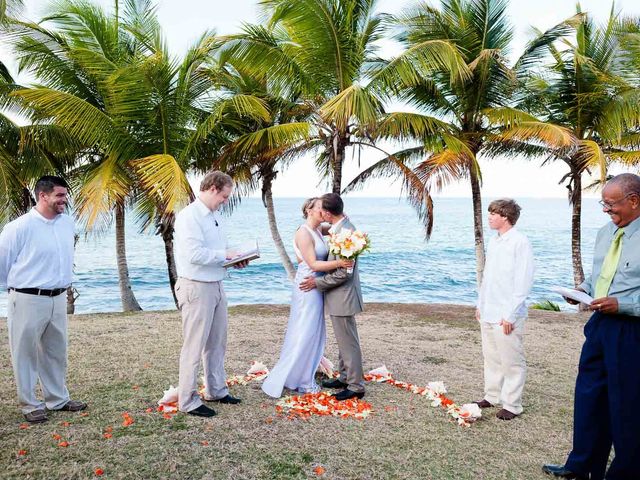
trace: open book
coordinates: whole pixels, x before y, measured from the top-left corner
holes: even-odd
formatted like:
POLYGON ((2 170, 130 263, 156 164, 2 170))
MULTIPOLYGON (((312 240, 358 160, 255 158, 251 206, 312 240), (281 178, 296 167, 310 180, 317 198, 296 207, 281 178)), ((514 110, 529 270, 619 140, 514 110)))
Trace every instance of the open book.
POLYGON ((582 303, 589 305, 594 299, 589 295, 581 291, 558 286, 552 288, 553 291, 563 296, 582 303))
POLYGON ((229 249, 235 253, 234 257, 226 261, 223 265, 225 268, 236 264, 243 261, 248 261, 260 258, 260 254, 257 239, 249 242, 244 243, 236 248, 229 249))

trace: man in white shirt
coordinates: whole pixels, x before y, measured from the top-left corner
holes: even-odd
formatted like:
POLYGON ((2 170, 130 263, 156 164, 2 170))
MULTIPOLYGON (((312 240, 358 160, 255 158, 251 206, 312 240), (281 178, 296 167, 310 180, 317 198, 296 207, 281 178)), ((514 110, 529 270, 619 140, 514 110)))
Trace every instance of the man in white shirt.
POLYGON ((489 204, 489 227, 499 233, 489 242, 482 283, 480 288, 476 316, 481 325, 482 341, 484 360, 485 395, 483 400, 476 402, 481 408, 492 407, 496 404, 502 404, 502 409, 495 414, 500 420, 511 420, 522 412, 522 396, 526 375, 526 365, 523 347, 524 323, 528 313, 525 301, 533 285, 534 263, 532 249, 528 239, 514 227, 519 217, 521 209, 517 203, 510 199, 499 199, 489 204))
MULTIPOLYGON (((197 390, 197 379, 201 358, 204 364, 205 400, 228 404, 239 404, 240 400, 229 395, 224 367, 224 358, 226 349, 228 316, 227 301, 222 282, 226 272, 223 263, 232 256, 227 250, 227 240, 224 232, 222 219, 217 209, 228 202, 233 188, 233 182, 230 176, 218 171, 206 173, 201 183, 199 197, 177 215, 175 225, 175 255, 178 278, 175 288, 176 297, 182 314, 183 344, 180 356, 179 377, 179 410, 196 416, 207 417, 215 416, 216 412, 202 403, 202 399, 197 390)), ((240 262, 236 267, 243 268, 249 262, 240 262)))
POLYGON ((74 221, 63 213, 67 205, 67 183, 59 177, 45 176, 38 180, 35 187, 36 206, 32 210, 6 225, 0 234, 0 288, 9 290, 7 321, 12 362, 20 406, 27 422, 40 423, 47 421, 45 407, 50 410, 79 411, 86 408, 86 403, 70 399, 65 382, 67 363, 67 324, 65 291, 72 281, 74 246, 74 221), (36 383, 39 378, 44 395, 44 402, 37 400, 35 392, 36 383))

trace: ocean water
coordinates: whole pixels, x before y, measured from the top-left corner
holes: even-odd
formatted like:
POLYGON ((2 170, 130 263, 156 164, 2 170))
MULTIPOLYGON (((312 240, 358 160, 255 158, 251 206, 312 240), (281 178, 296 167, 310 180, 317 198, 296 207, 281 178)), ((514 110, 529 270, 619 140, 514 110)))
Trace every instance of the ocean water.
MULTIPOLYGON (((430 240, 425 242, 422 228, 414 211, 405 200, 393 198, 345 198, 345 210, 357 227, 369 234, 372 244, 371 251, 360 258, 360 272, 365 302, 440 303, 473 304, 476 298, 474 244, 470 198, 436 198, 435 203, 435 227, 430 240)), ((226 221, 230 245, 240 244, 249 239, 258 238, 262 257, 244 270, 232 270, 224 283, 230 304, 253 304, 260 303, 285 304, 289 302, 291 287, 271 240, 265 209, 259 199, 245 199, 226 221)), ((570 238, 570 207, 565 199, 518 199, 523 211, 517 227, 528 236, 532 244, 536 261, 535 281, 530 301, 549 299, 562 304, 562 299, 548 289, 555 285, 572 286, 570 238)), ((112 230, 99 237, 91 236, 80 238, 75 257, 75 285, 80 294, 76 304, 76 313, 121 311, 115 253, 115 236, 112 230)), ((133 289, 144 310, 175 309, 168 283, 163 243, 159 237, 139 232, 136 225, 130 222, 127 226, 127 254, 133 289)), ((583 206, 583 262, 586 274, 591 270, 592 251, 597 230, 609 220, 594 199, 585 199, 583 206)), ((278 198, 275 202, 280 233, 293 257, 292 239, 296 229, 302 221, 300 207, 304 199, 278 198)), ((0 293, 0 316, 6 316, 6 293, 0 293)), ((488 228, 485 214, 485 235, 494 235, 488 228)), ((482 199, 485 211, 490 199, 482 199)))

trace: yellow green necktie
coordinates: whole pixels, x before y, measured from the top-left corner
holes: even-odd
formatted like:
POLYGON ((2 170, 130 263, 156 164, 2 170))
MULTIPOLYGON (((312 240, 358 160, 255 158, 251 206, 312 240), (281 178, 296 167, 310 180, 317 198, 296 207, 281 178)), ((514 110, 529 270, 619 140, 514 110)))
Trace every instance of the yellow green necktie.
POLYGON ((622 238, 625 230, 621 228, 616 231, 612 242, 603 262, 600 273, 596 283, 594 298, 600 298, 608 296, 609 291, 613 278, 616 273, 622 250, 622 238))

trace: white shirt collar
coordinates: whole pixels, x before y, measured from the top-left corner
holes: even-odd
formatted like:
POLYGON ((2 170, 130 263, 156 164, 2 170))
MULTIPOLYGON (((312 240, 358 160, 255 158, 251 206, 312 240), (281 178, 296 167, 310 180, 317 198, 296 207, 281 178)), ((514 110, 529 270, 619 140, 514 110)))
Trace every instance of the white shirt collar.
POLYGON ((498 234, 497 237, 497 239, 502 240, 507 240, 512 236, 514 231, 516 231, 516 227, 514 226, 509 229, 509 230, 502 234, 498 234))
POLYGON ((335 224, 332 225, 329 230, 329 233, 334 233, 338 230, 341 225, 346 219, 346 217, 343 217, 340 221, 335 224))
POLYGON ((30 214, 35 218, 45 223, 49 224, 53 223, 59 218, 61 214, 56 215, 53 219, 49 219, 45 217, 34 207, 30 210, 30 214))
POLYGON ((198 196, 194 202, 196 210, 200 215, 204 217, 213 213, 204 203, 198 196))

